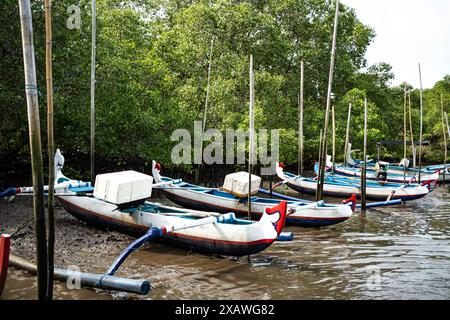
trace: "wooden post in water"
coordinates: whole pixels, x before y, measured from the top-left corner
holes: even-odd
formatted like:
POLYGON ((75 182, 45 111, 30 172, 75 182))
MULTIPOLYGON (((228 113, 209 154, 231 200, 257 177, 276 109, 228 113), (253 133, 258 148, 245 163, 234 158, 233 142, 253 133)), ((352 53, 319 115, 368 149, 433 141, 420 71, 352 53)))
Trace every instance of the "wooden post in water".
POLYGON ((404 151, 403 155, 404 163, 404 170, 403 168, 404 176, 404 183, 406 183, 406 154, 407 156, 406 149, 407 148, 406 137, 407 133, 406 128, 407 124, 406 117, 407 92, 406 83, 405 81, 404 88, 404 115, 403 134, 403 147, 404 151))
POLYGON ((364 211, 366 210, 366 184, 367 154, 367 120, 368 116, 367 105, 367 99, 365 96, 364 105, 364 134, 363 155, 364 163, 361 174, 361 210, 364 211))
POLYGON ((419 146, 419 165, 418 182, 420 185, 421 181, 421 175, 422 161, 421 163, 422 155, 422 151, 423 131, 423 96, 422 83, 421 68, 420 63, 418 64, 419 70, 420 90, 420 117, 419 146))
POLYGON ((321 161, 320 163, 322 149, 322 145, 323 141, 322 140, 323 134, 322 129, 320 129, 319 138, 319 143, 318 160, 319 158, 318 165, 317 180, 316 195, 316 199, 320 198, 319 197, 318 192, 319 194, 319 187, 320 181, 319 177, 321 168, 321 161))
POLYGON ((444 107, 443 100, 443 96, 442 92, 440 96, 441 106, 442 124, 443 133, 444 145, 444 161, 443 180, 443 186, 445 186, 445 178, 447 154, 447 146, 446 129, 445 120, 444 107))
MULTIPOLYGON (((201 151, 203 154, 203 137, 206 127, 207 114, 209 98, 210 90, 210 79, 212 62, 212 58, 214 41, 214 36, 211 40, 211 43, 209 57, 209 61, 207 77, 207 84, 205 102, 203 114, 202 128, 201 139, 201 151)), ((202 163, 201 163, 197 165, 197 168, 195 176, 195 182, 197 185, 199 178, 199 174, 202 163)))
POLYGON ((253 62, 253 55, 250 55, 250 86, 249 109, 249 160, 248 164, 249 180, 248 205, 248 217, 250 220, 251 216, 251 183, 252 165, 254 161, 254 120, 253 116, 254 98, 254 85, 253 62))
POLYGON ((446 124, 448 135, 450 138, 450 128, 449 123, 448 116, 447 112, 444 112, 445 116, 446 124))
POLYGON ((353 104, 349 103, 348 114, 347 123, 345 140, 344 151, 344 164, 345 166, 348 164, 347 161, 348 155, 349 137, 350 122, 351 118, 351 113, 352 105, 353 104))
POLYGON ((24 72, 28 117, 30 146, 32 166, 33 188, 33 200, 36 242, 37 262, 38 280, 38 299, 42 300, 46 298, 47 284, 47 258, 46 229, 43 180, 43 165, 41 144, 40 127, 38 100, 38 91, 36 78, 35 57, 33 39, 31 8, 30 0, 19 0, 19 5, 21 28, 24 65, 24 72))
POLYGON ((332 145, 332 172, 334 175, 335 161, 336 141, 336 137, 335 118, 335 114, 334 103, 332 106, 332 145))
POLYGON ((299 115, 299 146, 298 163, 299 161, 298 168, 298 175, 303 175, 303 128, 304 94, 304 65, 303 60, 301 60, 300 67, 300 88, 298 105, 299 109, 298 113, 299 115))
POLYGON ((320 163, 320 167, 318 181, 318 189, 316 195, 316 201, 322 200, 322 193, 324 180, 325 170, 325 164, 327 152, 327 136, 329 116, 331 100, 333 77, 335 54, 337 31, 338 20, 339 12, 339 0, 336 0, 336 3, 333 36, 330 63, 327 96, 325 115, 325 122, 323 132, 323 140, 321 154, 320 163))
POLYGON ((54 244, 55 240, 54 217, 54 182, 55 178, 54 159, 53 111, 53 95, 52 72, 52 39, 51 0, 45 0, 45 18, 46 40, 46 77, 47 99, 47 126, 48 148, 48 163, 49 167, 48 186, 49 184, 48 193, 48 270, 47 285, 46 300, 53 300, 53 285, 54 263, 54 244))
POLYGON ((409 116, 410 132, 411 142, 412 148, 413 162, 413 166, 415 169, 416 165, 416 153, 415 148, 413 131, 412 118, 411 98, 411 91, 409 91, 408 100, 409 98, 409 116))
POLYGON ((95 74, 96 62, 96 0, 92 0, 92 22, 91 20, 92 28, 92 32, 91 55, 91 83, 90 94, 91 92, 90 101, 91 130, 90 153, 91 177, 91 183, 94 184, 95 182, 95 90, 96 78, 95 74))

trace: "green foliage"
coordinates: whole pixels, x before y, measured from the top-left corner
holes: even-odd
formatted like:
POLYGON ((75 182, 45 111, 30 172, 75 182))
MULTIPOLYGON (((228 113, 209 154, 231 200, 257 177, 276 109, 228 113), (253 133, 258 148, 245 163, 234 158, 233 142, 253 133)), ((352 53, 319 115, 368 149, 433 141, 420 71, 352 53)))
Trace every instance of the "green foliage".
MULTIPOLYGON (((293 165, 297 160, 298 96, 300 60, 305 60, 305 160, 308 164, 317 157, 320 130, 323 126, 334 15, 333 0, 246 1, 138 0, 98 0, 96 111, 96 156, 106 169, 127 167, 137 163, 146 168, 153 157, 170 166, 170 151, 177 142, 170 141, 171 132, 179 127, 193 131, 193 122, 203 119, 210 42, 214 38, 213 60, 207 128, 248 128, 249 55, 253 53, 255 73, 255 128, 280 129, 280 159, 293 165)), ((351 139, 355 147, 362 147, 363 103, 366 94, 369 102, 369 152, 375 153, 375 142, 382 139, 402 139, 403 93, 401 88, 390 86, 393 75, 389 64, 383 63, 368 67, 366 72, 358 71, 366 67, 365 52, 375 32, 357 19, 354 10, 341 4, 338 32, 334 86, 337 129, 337 155, 342 158, 348 103, 353 103, 351 139)), ((56 147, 71 155, 79 154, 80 171, 87 170, 89 150, 91 25, 90 0, 80 0, 76 3, 81 9, 81 30, 70 30, 66 27, 67 9, 74 1, 62 0, 53 3, 53 69, 56 147)), ((3 0, 0 6, 3 27, 0 32, 0 58, 2 69, 0 77, 0 104, 3 118, 0 124, 0 160, 12 159, 24 163, 29 163, 28 133, 18 6, 16 0, 3 0)), ((424 93, 424 133, 442 151, 442 129, 440 125, 440 92, 444 93, 445 109, 449 112, 450 75, 424 93)), ((42 137, 45 144, 46 117, 45 92, 45 54, 43 0, 32 2, 38 83, 41 93, 40 100, 42 137)), ((418 90, 413 90, 413 125, 418 137, 419 101, 418 90)), ((435 154, 427 153, 428 159, 439 161, 440 151, 435 154)), ((4 169, 8 170, 18 164, 9 162, 4 169)))

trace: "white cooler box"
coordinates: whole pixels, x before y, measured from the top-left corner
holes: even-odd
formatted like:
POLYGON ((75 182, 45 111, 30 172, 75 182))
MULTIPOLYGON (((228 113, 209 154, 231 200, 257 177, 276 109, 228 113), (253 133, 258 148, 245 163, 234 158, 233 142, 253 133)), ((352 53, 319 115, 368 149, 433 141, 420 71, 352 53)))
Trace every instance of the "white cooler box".
MULTIPOLYGON (((226 175, 222 189, 236 196, 241 197, 247 197, 249 193, 249 176, 247 172, 238 172, 226 175)), ((250 189, 252 195, 257 193, 260 187, 261 182, 261 178, 257 176, 252 174, 251 177, 251 191, 250 189)))
POLYGON ((128 203, 146 199, 150 197, 152 191, 153 177, 142 173, 130 170, 130 171, 115 172, 115 173, 100 174, 96 176, 94 191, 93 195, 95 197, 117 205, 128 203))

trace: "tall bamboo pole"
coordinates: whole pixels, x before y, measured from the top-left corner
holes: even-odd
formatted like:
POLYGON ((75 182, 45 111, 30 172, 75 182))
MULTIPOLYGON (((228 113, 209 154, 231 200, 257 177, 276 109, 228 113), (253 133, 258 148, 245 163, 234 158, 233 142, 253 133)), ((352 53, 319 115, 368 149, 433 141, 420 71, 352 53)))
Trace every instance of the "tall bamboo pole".
POLYGON ((91 140, 90 149, 91 179, 91 183, 95 183, 95 91, 96 77, 95 73, 96 61, 96 0, 92 0, 92 22, 91 20, 92 28, 92 32, 91 55, 91 92, 90 102, 91 124, 91 140))
POLYGON ((335 112, 334 103, 332 106, 332 145, 332 172, 334 175, 335 160, 336 142, 336 137, 335 118, 335 112))
POLYGON ((299 101, 298 105, 299 109, 298 114, 299 112, 299 146, 298 163, 299 161, 298 168, 298 175, 303 175, 303 143, 304 145, 303 139, 304 135, 303 134, 303 123, 304 101, 304 64, 303 60, 301 60, 300 67, 300 86, 299 101))
MULTIPOLYGON (((209 60, 207 76, 207 84, 205 102, 203 113, 202 129, 201 138, 201 150, 203 150, 203 138, 206 127, 207 115, 210 91, 210 78, 211 76, 212 58, 214 42, 214 36, 211 40, 210 50, 209 55, 209 60)), ((202 163, 201 163, 197 165, 197 168, 195 176, 195 183, 198 183, 199 178, 199 174, 202 163)))
POLYGON ((449 138, 450 136, 450 128, 449 124, 448 115, 445 111, 444 113, 445 115, 446 125, 449 138))
POLYGON ((322 140, 323 136, 323 132, 321 128, 320 130, 319 137, 319 143, 318 158, 319 160, 317 164, 318 164, 317 180, 316 193, 316 200, 318 197, 320 181, 319 177, 321 168, 321 161, 320 163, 322 149, 322 145, 323 141, 322 140))
POLYGON ((364 160, 361 175, 361 210, 364 211, 366 210, 366 186, 367 158, 367 120, 368 116, 367 99, 365 96, 364 105, 364 135, 363 154, 363 158, 364 160))
POLYGON ((412 118, 411 98, 411 92, 409 91, 408 99, 409 101, 409 117, 410 131, 411 143, 412 147, 413 163, 413 167, 416 167, 416 157, 415 148, 413 131, 412 118))
POLYGON ((250 87, 249 110, 249 158, 248 167, 249 177, 248 208, 248 217, 250 220, 251 216, 251 183, 252 165, 254 161, 254 119, 253 115, 254 99, 254 85, 253 62, 253 55, 250 55, 250 87))
POLYGON ((53 125, 53 95, 52 72, 52 37, 51 0, 45 0, 45 18, 46 40, 46 77, 47 99, 47 123, 48 145, 48 158, 49 170, 48 183, 49 187, 48 192, 48 266, 47 289, 46 300, 53 300, 53 285, 54 263, 54 244, 55 240, 54 217, 54 182, 55 178, 54 163, 54 148, 53 125))
POLYGON ((339 11, 339 0, 336 0, 336 3, 333 36, 331 54, 330 61, 329 78, 328 83, 327 98, 325 116, 325 122, 323 132, 323 139, 321 155, 320 164, 319 179, 318 177, 319 182, 318 189, 316 195, 316 201, 322 199, 322 193, 324 180, 325 170, 325 164, 327 152, 327 135, 330 109, 332 89, 333 77, 335 57, 336 39, 337 35, 337 30, 339 11))
POLYGON ((350 127, 351 113, 352 105, 353 104, 349 103, 348 114, 347 123, 345 140, 344 151, 344 165, 347 165, 348 152, 349 140, 349 131, 350 127))
POLYGON ((36 239, 37 264, 38 274, 37 280, 38 286, 38 299, 42 300, 45 299, 47 288, 47 258, 46 229, 43 182, 43 165, 41 144, 40 127, 38 100, 38 92, 36 78, 35 57, 34 50, 31 8, 29 0, 19 0, 19 4, 21 28, 22 41, 24 65, 24 71, 28 118, 30 146, 32 166, 33 186, 33 201, 36 239))
POLYGON ((407 154, 406 151, 407 145, 406 138, 407 132, 406 128, 407 124, 406 117, 407 95, 407 93, 406 82, 404 85, 404 115, 403 134, 403 147, 404 151, 403 155, 404 163, 404 170, 403 168, 404 176, 404 183, 406 183, 406 158, 407 154))
MULTIPOLYGON (((448 114, 445 112, 444 111, 446 124, 448 136, 450 139, 450 127, 449 125, 448 114)), ((445 185, 445 175, 443 178, 444 183, 445 185)), ((444 166, 444 173, 446 169, 446 166, 444 166)))
MULTIPOLYGON (((318 159, 322 159, 321 158, 322 146, 323 141, 323 131, 324 130, 320 129, 319 138, 319 142, 318 159)), ((320 160, 318 162, 318 171, 317 175, 319 176, 320 170, 320 160)), ((319 184, 319 179, 317 179, 317 188, 319 184)), ((317 195, 317 190, 319 189, 316 189, 316 197, 317 195)))
POLYGON ((441 92, 440 98, 441 102, 441 106, 442 124, 443 133, 444 145, 444 161, 443 180, 443 184, 445 187, 445 175, 446 169, 447 151, 447 145, 446 130, 445 119, 444 108, 443 99, 443 95, 441 92))
POLYGON ((210 91, 210 83, 211 73, 212 59, 214 42, 214 38, 212 38, 211 41, 209 57, 209 61, 207 79, 207 87, 205 101, 203 117, 202 128, 202 134, 204 134, 206 126, 207 114, 208 106, 210 91))
POLYGON ((422 83, 421 68, 420 63, 418 64, 419 70, 420 90, 420 118, 419 147, 419 167, 418 182, 421 183, 421 173, 422 161, 421 163, 422 157, 422 153, 423 133, 423 96, 422 83))

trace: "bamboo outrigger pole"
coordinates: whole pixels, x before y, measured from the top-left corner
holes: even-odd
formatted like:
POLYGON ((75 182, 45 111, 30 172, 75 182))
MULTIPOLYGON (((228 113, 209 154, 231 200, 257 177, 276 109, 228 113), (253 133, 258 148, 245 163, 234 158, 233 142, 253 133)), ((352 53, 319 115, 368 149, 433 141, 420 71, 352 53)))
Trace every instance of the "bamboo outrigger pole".
POLYGON ((96 58, 96 0, 92 0, 92 32, 91 55, 91 94, 90 101, 91 129, 90 153, 91 175, 91 183, 94 184, 95 182, 95 88, 96 78, 95 74, 96 58))
POLYGON ((321 149, 321 156, 319 165, 319 169, 318 186, 316 194, 316 201, 322 200, 322 193, 324 180, 325 170, 325 165, 327 150, 327 136, 329 116, 331 100, 331 95, 333 79, 334 64, 335 58, 336 39, 337 35, 337 30, 339 11, 339 0, 336 0, 336 3, 333 36, 330 63, 329 75, 326 106, 325 117, 325 122, 323 132, 323 141, 321 149))
POLYGON ((21 28, 24 65, 24 71, 28 119, 33 182, 33 201, 36 239, 37 267, 38 299, 42 300, 45 299, 47 288, 47 256, 46 233, 46 227, 44 201, 43 174, 43 165, 41 144, 40 127, 38 100, 38 91, 36 77, 35 58, 33 38, 31 7, 29 0, 19 0, 19 4, 21 28))
POLYGON ((347 123, 345 140, 344 151, 344 165, 347 165, 348 154, 349 138, 349 131, 350 127, 351 113, 352 105, 353 104, 349 103, 348 114, 347 123))
POLYGON ((254 97, 254 85, 253 62, 253 55, 250 55, 250 87, 249 110, 249 156, 248 169, 249 175, 248 210, 248 218, 251 219, 251 185, 252 165, 254 161, 254 121, 253 117, 254 97))
POLYGON ((299 161, 298 168, 298 175, 303 175, 303 119, 304 97, 304 64, 303 60, 301 60, 300 67, 300 83, 299 102, 298 100, 299 108, 299 112, 298 110, 299 116, 299 146, 298 163, 299 161))
POLYGON ((420 63, 418 64, 419 70, 420 90, 420 118, 419 147, 419 168, 418 179, 418 183, 421 183, 421 173, 422 161, 421 163, 422 155, 422 150, 423 130, 423 94, 422 85, 421 68, 420 63))
POLYGON ((447 144, 446 131, 445 118, 443 101, 443 97, 442 92, 440 96, 441 106, 442 124, 443 133, 444 145, 444 161, 443 180, 443 184, 445 187, 445 179, 446 173, 445 175, 446 169, 447 151, 447 144))
POLYGON ((404 150, 403 157, 404 164, 403 167, 404 179, 404 183, 406 183, 406 157, 407 155, 406 150, 407 146, 406 139, 407 132, 406 128, 407 124, 406 117, 407 95, 407 90, 406 83, 405 81, 404 88, 404 115, 403 134, 403 146, 404 150))
POLYGON ((367 105, 367 99, 365 96, 364 105, 364 135, 363 154, 364 160, 363 162, 364 164, 362 168, 361 177, 361 210, 364 211, 366 210, 366 185, 367 153, 367 120, 368 116, 367 105))
POLYGON ((54 217, 54 184, 55 180, 54 161, 53 111, 53 95, 52 72, 52 39, 51 0, 45 0, 45 18, 46 40, 46 77, 47 99, 47 123, 48 145, 48 161, 49 167, 48 184, 49 186, 48 193, 48 269, 46 300, 53 300, 53 287, 54 265, 54 244, 55 240, 54 217))

